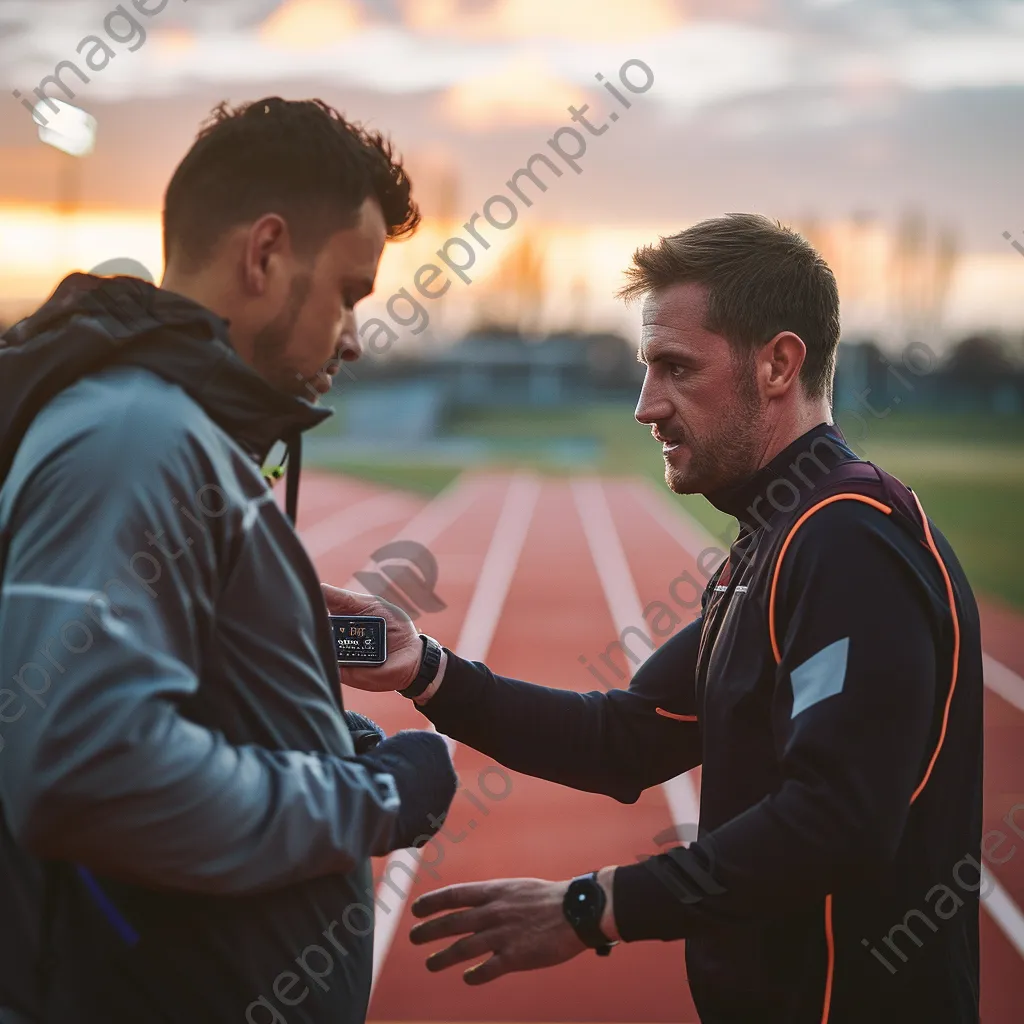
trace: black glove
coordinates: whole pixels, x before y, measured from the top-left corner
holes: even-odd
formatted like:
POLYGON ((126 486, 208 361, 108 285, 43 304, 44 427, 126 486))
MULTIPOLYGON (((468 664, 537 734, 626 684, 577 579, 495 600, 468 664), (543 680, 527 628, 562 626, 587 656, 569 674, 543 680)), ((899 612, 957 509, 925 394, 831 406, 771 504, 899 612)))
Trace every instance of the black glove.
POLYGON ((359 757, 359 761, 373 771, 386 772, 394 777, 401 803, 396 830, 392 844, 393 850, 417 846, 434 835, 442 825, 458 785, 458 779, 444 738, 436 732, 422 730, 404 730, 382 741, 370 752, 359 757))
POLYGON ((367 717, 357 712, 346 710, 344 716, 346 724, 352 737, 355 753, 359 755, 367 753, 387 738, 381 727, 367 717))

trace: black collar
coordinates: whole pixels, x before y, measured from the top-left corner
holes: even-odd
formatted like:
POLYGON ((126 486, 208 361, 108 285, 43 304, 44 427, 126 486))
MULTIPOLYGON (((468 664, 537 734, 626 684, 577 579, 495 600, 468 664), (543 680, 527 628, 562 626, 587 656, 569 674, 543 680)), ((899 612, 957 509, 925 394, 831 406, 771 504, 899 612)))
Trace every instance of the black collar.
POLYGON ((755 473, 736 484, 707 495, 707 499, 718 509, 738 519, 742 526, 752 530, 764 526, 775 516, 793 510, 807 493, 817 485, 823 476, 842 463, 860 460, 847 444, 838 426, 834 424, 823 423, 803 434, 755 473))

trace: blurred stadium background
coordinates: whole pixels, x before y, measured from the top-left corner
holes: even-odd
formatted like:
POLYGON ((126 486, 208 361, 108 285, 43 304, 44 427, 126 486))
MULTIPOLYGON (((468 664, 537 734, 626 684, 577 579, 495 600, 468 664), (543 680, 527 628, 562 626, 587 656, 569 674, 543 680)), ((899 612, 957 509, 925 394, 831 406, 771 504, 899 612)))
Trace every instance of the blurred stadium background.
MULTIPOLYGON (((632 417, 642 375, 634 357, 640 313, 613 298, 633 249, 708 216, 744 209, 765 213, 801 230, 825 254, 839 280, 844 322, 836 394, 837 418, 858 450, 910 483, 953 544, 1001 631, 1001 657, 1016 674, 1024 671, 1024 561, 1020 541, 1024 495, 1024 208, 1019 187, 1024 159, 1024 4, 1007 0, 306 0, 168 0, 118 7, 110 0, 0 0, 0 281, 0 325, 30 313, 66 273, 126 256, 161 274, 160 210, 163 186, 213 104, 274 95, 323 98, 351 118, 388 132, 405 158, 425 218, 419 233, 385 251, 376 293, 357 312, 393 326, 395 341, 339 376, 328 401, 339 413, 315 433, 308 456, 354 504, 385 491, 426 505, 468 475, 533 472, 556 488, 567 475, 663 479, 659 447, 632 417), (512 195, 508 183, 534 153, 545 153, 562 171, 544 170, 507 230, 483 227, 490 246, 477 246, 470 284, 455 276, 444 296, 429 300, 415 290, 415 274, 495 194, 512 195), (600 136, 589 137, 577 173, 560 163, 547 142, 584 103, 602 124, 615 103, 595 76, 614 82, 630 59, 646 63, 654 81, 600 136), (20 102, 42 83, 45 94, 86 109, 99 125, 94 152, 78 159, 41 143, 31 115, 20 102), (112 55, 88 68, 78 48, 89 35, 101 39, 112 55)), ((726 546, 730 524, 700 497, 671 501, 726 546)), ((559 1000, 556 974, 535 1015, 485 1019, 625 1019, 575 1016, 571 1000, 559 1000)), ((992 797, 1001 815, 1024 795, 1018 760, 992 797)), ((1021 1020, 1024 1012, 1005 992, 984 1014, 991 1024, 1021 1020)), ((443 1017, 386 1004, 387 1019, 465 1019, 456 999, 443 1017)), ((1006 706, 997 725, 1020 746, 1024 709, 1006 706)), ((1020 957, 999 955, 987 968, 989 981, 1021 973, 1020 957)), ((641 1004, 632 1021, 679 1020, 671 1009, 641 1004)), ((529 993, 530 978, 501 983, 529 993)))

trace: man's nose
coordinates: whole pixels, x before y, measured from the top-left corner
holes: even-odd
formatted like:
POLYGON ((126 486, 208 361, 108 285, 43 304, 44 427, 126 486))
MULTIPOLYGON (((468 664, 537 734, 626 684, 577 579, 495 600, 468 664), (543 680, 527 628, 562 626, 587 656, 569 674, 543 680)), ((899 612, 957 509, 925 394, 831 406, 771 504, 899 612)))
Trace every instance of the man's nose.
POLYGON ((363 351, 361 341, 355 330, 343 332, 340 338, 336 353, 336 362, 349 362, 357 360, 361 357, 363 351))
POLYGON ((635 413, 635 419, 642 424, 651 425, 670 419, 674 413, 671 403, 648 371, 645 376, 635 413))

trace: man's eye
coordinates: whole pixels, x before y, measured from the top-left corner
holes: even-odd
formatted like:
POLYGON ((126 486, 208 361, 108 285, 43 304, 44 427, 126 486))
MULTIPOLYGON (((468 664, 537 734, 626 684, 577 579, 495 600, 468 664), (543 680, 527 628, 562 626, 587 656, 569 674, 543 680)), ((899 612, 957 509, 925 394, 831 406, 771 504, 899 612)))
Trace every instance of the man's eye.
POLYGON ((686 372, 686 368, 679 364, 669 363, 668 366, 669 373, 673 378, 678 379, 684 376, 686 372))

